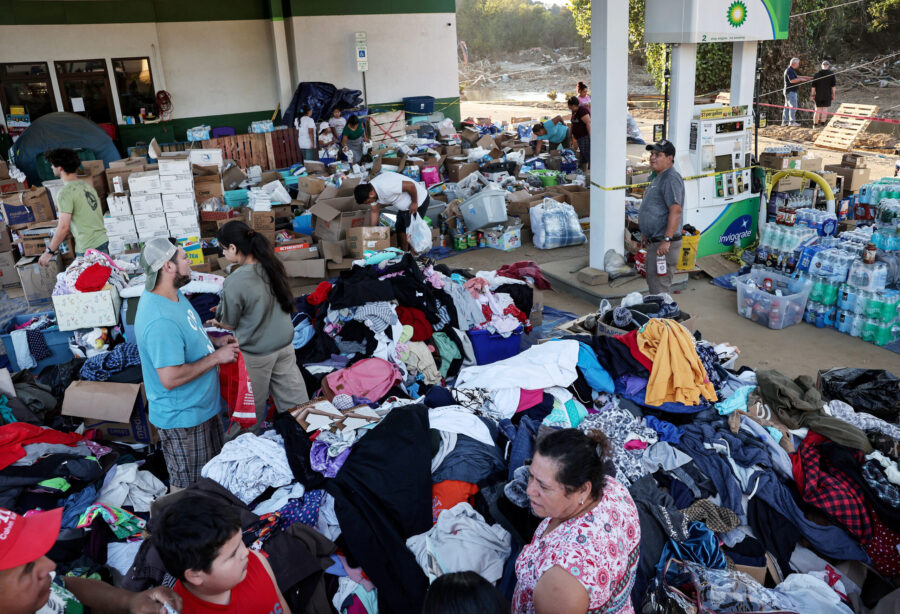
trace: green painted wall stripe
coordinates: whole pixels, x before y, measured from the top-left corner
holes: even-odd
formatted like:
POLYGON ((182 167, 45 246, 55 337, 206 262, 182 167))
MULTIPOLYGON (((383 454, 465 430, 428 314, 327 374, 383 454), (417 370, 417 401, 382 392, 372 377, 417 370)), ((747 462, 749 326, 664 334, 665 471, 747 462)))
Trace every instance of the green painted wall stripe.
POLYGON ((331 3, 318 0, 290 0, 291 15, 296 17, 305 16, 348 15, 381 14, 424 13, 456 13, 456 0, 346 0, 331 3))
MULTIPOLYGON (((147 145, 154 137, 160 144, 186 140, 186 130, 197 125, 209 125, 214 128, 226 126, 233 127, 237 133, 246 133, 251 121, 270 119, 275 109, 243 113, 181 118, 157 124, 118 125, 119 141, 124 151, 140 142, 147 145)), ((457 97, 436 99, 435 110, 443 112, 445 116, 451 118, 458 127, 460 120, 460 99, 457 97)), ((375 112, 402 109, 402 102, 394 103, 370 104, 370 111, 375 112)), ((279 115, 275 123, 281 120, 279 115)))
POLYGON ((27 25, 137 23, 269 19, 291 16, 424 13, 455 12, 455 0, 345 0, 340 3, 329 3, 318 0, 0 0, 0 25, 27 25))

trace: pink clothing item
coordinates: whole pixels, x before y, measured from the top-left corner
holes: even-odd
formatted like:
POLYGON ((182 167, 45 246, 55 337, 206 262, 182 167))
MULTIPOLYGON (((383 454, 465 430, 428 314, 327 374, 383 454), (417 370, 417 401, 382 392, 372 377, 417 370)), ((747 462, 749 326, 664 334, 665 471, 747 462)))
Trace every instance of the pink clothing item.
POLYGON ((326 395, 330 399, 339 394, 346 394, 372 401, 380 401, 394 385, 401 381, 401 375, 396 366, 389 362, 380 358, 370 358, 359 361, 348 367, 326 375, 323 381, 325 385, 326 395))
POLYGON ((545 518, 535 532, 531 543, 525 546, 517 558, 515 567, 517 583, 512 603, 512 613, 517 614, 535 614, 533 591, 541 576, 553 566, 558 566, 572 575, 585 587, 589 597, 589 612, 635 614, 630 597, 640 553, 640 522, 635 504, 627 490, 610 476, 607 480, 602 499, 595 508, 583 515, 564 522, 547 534, 550 518, 545 518))
POLYGON ((528 390, 522 389, 520 392, 520 400, 516 412, 524 411, 533 407, 541 403, 543 399, 543 390, 528 390))
POLYGON ((483 293, 490 291, 490 283, 486 280, 480 277, 476 277, 465 282, 464 285, 465 289, 469 291, 473 298, 478 299, 483 293))
POLYGON ((642 450, 647 448, 648 444, 641 440, 628 440, 624 445, 624 450, 642 450))
POLYGON ((375 590, 375 586, 367 576, 366 576, 361 568, 352 567, 347 560, 345 556, 341 554, 337 554, 336 556, 341 563, 349 578, 362 586, 365 590, 370 591, 375 590))

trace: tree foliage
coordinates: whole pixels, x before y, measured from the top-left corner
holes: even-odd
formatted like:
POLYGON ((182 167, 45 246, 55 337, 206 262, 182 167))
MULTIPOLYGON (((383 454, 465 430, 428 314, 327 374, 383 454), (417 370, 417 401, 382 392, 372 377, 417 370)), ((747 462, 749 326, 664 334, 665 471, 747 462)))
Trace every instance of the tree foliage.
MULTIPOLYGON (((833 0, 793 0, 788 40, 760 42, 759 55, 762 67, 762 93, 778 90, 782 88, 782 73, 791 57, 801 57, 801 72, 812 75, 821 60, 827 58, 838 64, 849 50, 873 53, 894 51, 896 46, 896 33, 900 23, 900 0, 865 0, 861 3, 835 8, 833 0)), ((697 61, 696 90, 698 94, 729 88, 733 46, 729 43, 699 44, 697 61)), ((643 60, 655 84, 662 91, 665 59, 665 45, 643 43, 645 0, 629 0, 629 52, 643 60)), ((579 35, 590 41, 590 0, 568 0, 579 35)))
POLYGON ((457 0, 457 32, 459 40, 465 41, 472 58, 504 51, 515 51, 541 46, 557 48, 563 47, 584 46, 584 40, 578 34, 573 16, 570 10, 564 7, 548 7, 532 0, 457 0))

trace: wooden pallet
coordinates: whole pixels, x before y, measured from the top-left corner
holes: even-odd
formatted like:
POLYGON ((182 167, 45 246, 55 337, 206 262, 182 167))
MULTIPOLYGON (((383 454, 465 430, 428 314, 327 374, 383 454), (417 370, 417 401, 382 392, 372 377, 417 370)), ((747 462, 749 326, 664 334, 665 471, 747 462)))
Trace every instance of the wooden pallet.
POLYGON ((272 170, 266 144, 266 134, 239 134, 206 140, 202 142, 202 148, 222 148, 224 159, 233 159, 238 166, 245 169, 252 166, 259 166, 264 170, 272 170))
POLYGON ((375 114, 368 116, 370 138, 373 143, 395 141, 405 136, 406 132, 406 123, 405 112, 401 110, 375 114))
POLYGON ((269 133, 265 133, 265 139, 270 167, 270 169, 280 169, 287 168, 296 163, 302 161, 302 154, 299 147, 296 128, 290 128, 283 130, 279 130, 269 133))
POLYGON ((850 104, 844 103, 839 106, 837 113, 852 115, 857 117, 846 117, 839 115, 832 116, 824 130, 819 135, 814 143, 815 146, 830 149, 844 151, 850 150, 858 136, 871 121, 862 117, 873 117, 878 111, 878 106, 874 105, 850 104))

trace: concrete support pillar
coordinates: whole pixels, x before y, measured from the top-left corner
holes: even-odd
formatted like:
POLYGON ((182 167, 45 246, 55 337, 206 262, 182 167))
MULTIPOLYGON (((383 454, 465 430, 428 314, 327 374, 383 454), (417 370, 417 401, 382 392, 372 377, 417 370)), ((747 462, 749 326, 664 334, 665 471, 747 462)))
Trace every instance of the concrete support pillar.
POLYGON ((757 41, 733 42, 733 53, 731 79, 731 88, 730 92, 731 106, 752 105, 753 101, 756 69, 757 41))
POLYGON ((671 55, 671 68, 670 111, 667 132, 668 140, 672 142, 679 153, 686 153, 689 149, 690 123, 693 116, 695 89, 697 43, 682 43, 673 45, 671 55))
POLYGON ((291 101, 294 89, 291 74, 286 32, 282 7, 280 0, 270 0, 270 5, 272 17, 271 22, 276 71, 278 84, 278 99, 281 105, 282 114, 291 101))
MULTIPOLYGON (((591 113, 591 150, 590 173, 592 182, 604 186, 622 185, 625 181, 626 143, 626 125, 628 78, 627 62, 628 54, 628 3, 621 0, 593 0, 591 12, 591 81, 594 86, 591 113)), ((624 190, 606 191, 592 185, 590 189, 590 224, 589 263, 591 268, 602 270, 605 252, 610 249, 624 254, 624 190)))

